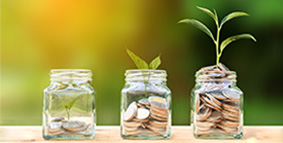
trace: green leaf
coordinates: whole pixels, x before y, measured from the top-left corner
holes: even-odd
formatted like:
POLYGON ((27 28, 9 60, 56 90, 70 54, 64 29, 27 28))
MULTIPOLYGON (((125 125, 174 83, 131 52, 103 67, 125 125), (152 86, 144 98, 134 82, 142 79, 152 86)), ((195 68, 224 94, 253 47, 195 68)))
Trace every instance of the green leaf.
POLYGON ((218 20, 216 12, 214 11, 215 14, 214 14, 208 9, 201 7, 197 6, 197 8, 204 12, 214 19, 215 22, 218 26, 218 20))
POLYGON ((244 16, 248 16, 250 15, 244 12, 233 12, 229 14, 224 17, 221 22, 220 27, 222 27, 224 23, 225 23, 230 20, 237 17, 244 16))
POLYGON ((207 34, 209 36, 210 36, 214 43, 215 40, 211 32, 207 27, 208 26, 206 26, 202 23, 197 20, 193 19, 184 19, 182 20, 181 20, 177 23, 185 23, 194 25, 195 27, 201 30, 207 34))
POLYGON ((256 39, 250 34, 240 34, 238 35, 232 36, 226 39, 222 42, 220 48, 222 52, 228 44, 229 45, 231 42, 241 39, 251 39, 256 42, 256 39))
POLYGON ((67 104, 63 101, 61 101, 61 103, 64 108, 68 108, 67 104))
POLYGON ((149 68, 154 70, 158 68, 161 63, 160 56, 160 55, 153 60, 151 62, 149 66, 149 68))
POLYGON ((139 57, 129 50, 127 48, 127 52, 128 54, 134 62, 138 69, 148 69, 148 64, 143 60, 139 57))
POLYGON ((71 109, 73 105, 80 96, 77 97, 71 101, 68 105, 68 109, 70 110, 71 109))

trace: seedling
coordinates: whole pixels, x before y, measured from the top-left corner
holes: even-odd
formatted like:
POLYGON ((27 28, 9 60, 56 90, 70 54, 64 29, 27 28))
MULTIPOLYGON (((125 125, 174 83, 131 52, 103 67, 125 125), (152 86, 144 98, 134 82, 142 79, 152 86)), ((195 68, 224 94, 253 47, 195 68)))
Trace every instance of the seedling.
POLYGON ((256 39, 250 34, 245 33, 229 37, 226 39, 220 44, 220 40, 219 40, 221 28, 222 28, 224 24, 234 18, 244 16, 248 16, 250 15, 244 12, 233 12, 225 16, 221 21, 221 23, 219 23, 217 14, 215 10, 214 9, 214 13, 208 9, 200 7, 196 7, 207 14, 214 19, 217 29, 216 41, 212 33, 209 29, 209 28, 199 21, 194 19, 184 19, 179 21, 178 23, 185 23, 194 25, 197 28, 201 30, 209 36, 213 41, 215 45, 216 49, 216 67, 218 67, 219 61, 223 52, 223 50, 232 42, 241 39, 251 39, 256 42, 256 39))
MULTIPOLYGON (((140 69, 148 69, 155 70, 160 66, 161 62, 160 56, 161 56, 160 54, 154 59, 149 63, 151 64, 149 64, 138 56, 132 52, 128 49, 127 48, 127 52, 128 54, 131 58, 139 70, 140 69)), ((145 74, 142 70, 142 74, 144 78, 145 90, 145 97, 147 97, 147 90, 146 86, 147 87, 150 76, 151 75, 148 75, 148 79, 145 79, 145 74)))
POLYGON ((68 116, 68 120, 70 120, 70 111, 73 105, 80 96, 77 97, 67 104, 63 101, 61 101, 62 105, 65 109, 67 113, 68 116))

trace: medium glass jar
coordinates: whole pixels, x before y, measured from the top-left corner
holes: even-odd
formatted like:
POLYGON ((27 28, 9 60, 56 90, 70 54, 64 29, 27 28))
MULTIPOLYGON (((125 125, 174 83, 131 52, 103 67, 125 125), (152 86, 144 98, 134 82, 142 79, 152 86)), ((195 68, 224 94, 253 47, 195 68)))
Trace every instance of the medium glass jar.
POLYGON ((192 91, 191 98, 191 124, 193 127, 193 133, 196 138, 207 139, 241 139, 243 135, 243 92, 237 87, 236 82, 236 72, 230 71, 224 68, 221 64, 219 68, 214 67, 206 67, 200 70, 196 74, 196 85, 192 91), (214 70, 207 70, 212 68, 214 70))
POLYGON ((51 79, 50 77, 51 82, 49 86, 44 90, 43 95, 43 135, 44 139, 49 140, 78 140, 93 139, 96 124, 95 107, 95 92, 91 84, 92 78, 91 80, 92 74, 91 70, 77 69, 53 69, 50 73, 51 79))
POLYGON ((121 92, 122 96, 121 103, 121 118, 120 122, 121 128, 121 134, 122 138, 127 139, 167 139, 170 137, 171 129, 171 93, 170 89, 166 86, 166 77, 167 75, 165 70, 127 70, 125 74, 126 78, 125 79, 126 82, 124 87, 121 92))

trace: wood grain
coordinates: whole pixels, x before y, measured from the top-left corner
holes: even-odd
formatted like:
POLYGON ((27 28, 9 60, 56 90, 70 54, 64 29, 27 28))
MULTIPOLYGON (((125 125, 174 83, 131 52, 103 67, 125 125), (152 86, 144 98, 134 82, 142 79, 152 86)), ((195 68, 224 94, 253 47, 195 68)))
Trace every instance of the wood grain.
POLYGON ((148 140, 124 140, 120 137, 120 133, 119 126, 97 126, 95 134, 95 139, 91 140, 75 141, 45 141, 42 137, 42 130, 41 126, 0 126, 0 142, 41 142, 64 143, 70 142, 83 143, 91 143, 89 142, 96 143, 203 143, 207 142, 212 143, 283 143, 283 126, 248 126, 244 127, 244 138, 241 140, 202 140, 194 138, 192 132, 192 128, 188 126, 172 126, 172 132, 170 140, 154 140, 156 141, 148 140))

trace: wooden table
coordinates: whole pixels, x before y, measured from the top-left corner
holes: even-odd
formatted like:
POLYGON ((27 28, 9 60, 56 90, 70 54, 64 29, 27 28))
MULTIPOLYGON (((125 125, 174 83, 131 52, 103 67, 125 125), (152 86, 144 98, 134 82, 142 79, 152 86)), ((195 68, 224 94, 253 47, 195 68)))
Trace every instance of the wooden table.
POLYGON ((283 126, 244 126, 244 138, 241 140, 202 140, 194 138, 192 132, 192 128, 188 126, 172 126, 172 132, 170 140, 154 140, 156 141, 148 140, 123 140, 120 136, 119 126, 97 126, 95 133, 95 139, 91 140, 75 141, 45 141, 42 137, 42 126, 0 126, 0 142, 48 142, 57 143, 55 142, 61 143, 74 142, 79 143, 83 142, 94 143, 110 143, 114 142, 117 143, 202 143, 206 142, 213 143, 274 143, 283 143, 283 126))

